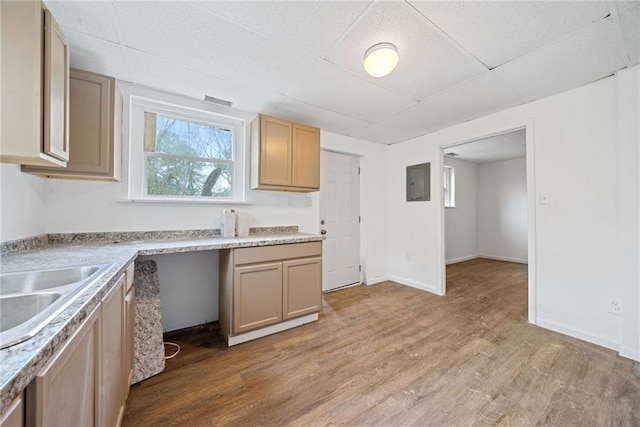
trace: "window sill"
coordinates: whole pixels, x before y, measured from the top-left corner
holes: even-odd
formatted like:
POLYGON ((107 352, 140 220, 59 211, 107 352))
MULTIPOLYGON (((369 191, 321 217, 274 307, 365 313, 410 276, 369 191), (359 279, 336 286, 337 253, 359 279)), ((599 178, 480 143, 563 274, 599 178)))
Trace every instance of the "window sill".
POLYGON ((127 199, 121 199, 117 201, 120 203, 143 203, 166 204, 177 204, 179 205, 184 204, 207 205, 251 205, 254 203, 250 201, 224 200, 212 200, 190 199, 177 199, 155 198, 131 198, 127 199))

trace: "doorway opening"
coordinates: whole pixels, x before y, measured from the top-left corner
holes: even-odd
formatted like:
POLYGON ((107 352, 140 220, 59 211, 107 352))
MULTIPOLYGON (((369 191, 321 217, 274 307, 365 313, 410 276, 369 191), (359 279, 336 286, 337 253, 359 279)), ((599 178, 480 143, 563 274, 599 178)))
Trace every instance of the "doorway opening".
POLYGON ((520 305, 520 314, 531 323, 535 323, 535 293, 533 236, 534 218, 533 169, 531 135, 524 126, 498 133, 466 140, 441 147, 441 171, 443 195, 442 219, 443 253, 443 295, 447 288, 447 281, 453 286, 482 286, 504 281, 520 287, 511 299, 520 305))

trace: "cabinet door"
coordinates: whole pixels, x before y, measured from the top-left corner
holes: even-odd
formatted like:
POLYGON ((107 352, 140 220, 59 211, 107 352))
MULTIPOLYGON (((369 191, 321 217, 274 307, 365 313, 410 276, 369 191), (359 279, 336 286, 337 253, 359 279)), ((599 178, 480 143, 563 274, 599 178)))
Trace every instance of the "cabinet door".
POLYGON ((241 333, 273 324, 282 320, 282 263, 270 263, 234 268, 234 305, 233 330, 235 334, 241 333))
POLYGON ((44 9, 45 28, 44 65, 44 131, 43 138, 44 152, 66 162, 69 158, 68 131, 69 115, 68 111, 69 85, 69 57, 68 46, 64 35, 48 10, 44 9))
POLYGON ((24 412, 23 393, 20 393, 8 406, 4 408, 4 411, 0 417, 0 427, 24 427, 24 412))
POLYGON ((319 189, 320 185, 320 131, 318 128, 297 124, 293 124, 292 175, 292 185, 296 187, 303 187, 313 189, 319 189))
POLYGON ((320 257, 315 257, 291 261, 287 261, 283 262, 283 316, 284 320, 316 312, 321 309, 321 285, 322 287, 321 274, 322 269, 320 257))
POLYGON ((260 164, 259 168, 260 180, 260 184, 265 185, 279 185, 290 186, 292 181, 291 174, 292 150, 292 123, 290 122, 270 117, 260 116, 260 164))
POLYGON ((132 286, 125 296, 125 332, 124 337, 125 341, 124 345, 123 362, 124 369, 123 388, 124 386, 122 404, 125 405, 128 395, 133 376, 134 362, 134 340, 135 318, 135 290, 132 286))
POLYGON ((124 274, 101 302, 100 327, 99 353, 98 358, 99 364, 98 375, 99 387, 99 416, 98 425, 104 427, 112 427, 120 424, 123 413, 123 366, 122 362, 124 349, 123 344, 124 318, 123 314, 124 298, 124 274))
POLYGON ((96 308, 87 318, 83 324, 67 342, 63 348, 58 351, 36 377, 27 389, 27 424, 31 426, 90 426, 96 424, 96 365, 98 341, 98 330, 99 308, 96 308))

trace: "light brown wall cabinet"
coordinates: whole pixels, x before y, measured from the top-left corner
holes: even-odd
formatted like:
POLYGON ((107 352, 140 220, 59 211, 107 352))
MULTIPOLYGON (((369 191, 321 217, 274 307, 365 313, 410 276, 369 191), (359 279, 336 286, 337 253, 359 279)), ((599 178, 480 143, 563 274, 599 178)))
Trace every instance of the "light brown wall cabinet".
POLYGON ((2 100, 0 161, 26 165, 65 166, 69 156, 68 132, 69 110, 69 50, 65 37, 51 14, 39 1, 1 1, 0 5, 1 23, 1 70, 2 100))
POLYGON ((59 178, 120 181, 121 176, 122 97, 114 78, 71 68, 69 104, 70 113, 69 128, 69 139, 70 155, 66 168, 23 166, 22 171, 46 177, 59 178))
POLYGON ((251 155, 252 167, 251 176, 253 189, 305 192, 318 191, 320 186, 320 129, 318 128, 263 115, 259 115, 251 125, 251 155))
POLYGON ((279 323, 290 319, 317 312, 321 309, 321 242, 316 242, 260 247, 225 250, 220 251, 220 308, 219 321, 225 338, 279 323))
POLYGON ((88 426, 113 427, 121 424, 133 368, 133 289, 130 285, 134 272, 130 269, 119 280, 61 349, 57 351, 27 388, 26 393, 25 417, 27 426, 88 426))

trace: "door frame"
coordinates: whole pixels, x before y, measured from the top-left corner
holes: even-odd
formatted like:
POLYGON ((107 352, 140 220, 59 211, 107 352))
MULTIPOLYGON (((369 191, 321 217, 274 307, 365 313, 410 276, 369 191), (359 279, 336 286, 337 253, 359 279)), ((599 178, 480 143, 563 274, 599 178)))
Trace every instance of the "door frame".
POLYGON ((473 132, 468 136, 461 138, 450 138, 439 145, 439 178, 434 181, 438 184, 435 193, 439 195, 438 199, 440 220, 439 247, 439 254, 441 270, 441 278, 438 295, 446 295, 446 267, 445 244, 445 220, 444 193, 442 184, 444 169, 444 151, 450 147, 494 136, 525 128, 526 153, 527 211, 528 249, 528 322, 535 325, 537 317, 537 286, 536 217, 535 164, 534 135, 534 118, 526 120, 513 122, 500 126, 492 127, 484 132, 473 132))
MULTIPOLYGON (((358 167, 360 172, 358 175, 358 213, 361 220, 358 225, 359 229, 359 264, 361 265, 361 269, 359 273, 359 283, 344 286, 327 291, 324 291, 324 273, 322 277, 322 285, 323 293, 342 289, 360 284, 366 284, 366 259, 363 258, 365 237, 362 232, 362 161, 363 155, 347 151, 340 150, 321 147, 322 151, 351 156, 358 159, 358 167)), ((322 227, 320 224, 320 219, 321 213, 320 211, 322 184, 318 193, 318 206, 316 222, 319 232, 322 227)), ((320 183, 322 183, 322 175, 320 178, 320 183)))

